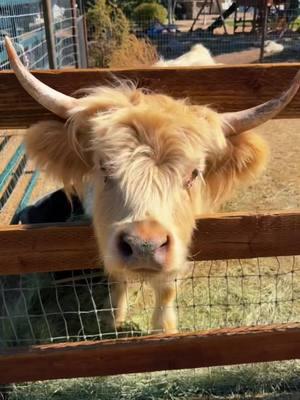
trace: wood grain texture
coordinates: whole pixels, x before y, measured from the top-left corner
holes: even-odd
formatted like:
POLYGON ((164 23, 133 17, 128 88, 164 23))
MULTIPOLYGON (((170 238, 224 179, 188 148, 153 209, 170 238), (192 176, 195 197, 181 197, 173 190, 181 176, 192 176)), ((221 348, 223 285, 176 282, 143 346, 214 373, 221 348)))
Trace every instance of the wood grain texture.
MULTIPOLYGON (((217 214, 198 219, 191 250, 191 258, 195 261, 262 257, 271 256, 300 255, 300 211, 259 214, 217 214)), ((86 225, 65 225, 0 226, 0 275, 66 270, 73 269, 96 268, 100 265, 93 228, 86 225)))
POLYGON ((217 329, 189 334, 180 334, 168 336, 154 336, 93 342, 66 343, 36 346, 25 348, 12 349, 0 352, 0 380, 2 384, 51 379, 114 375, 118 374, 205 367, 260 362, 287 360, 300 358, 300 324, 275 325, 235 328, 217 329))
POLYGON ((0 219, 1 224, 10 224, 16 211, 17 210, 32 177, 32 174, 22 174, 19 179, 8 199, 1 210, 0 219))
POLYGON ((2 275, 24 273, 36 271, 47 272, 47 271, 92 268, 99 266, 96 244, 93 231, 91 227, 82 225, 58 226, 33 225, 30 227, 19 225, 14 226, 10 226, 0 229, 0 276, 2 271, 2 275), (13 249, 17 247, 17 252, 13 249))
POLYGON ((23 140, 24 139, 20 136, 12 136, 7 143, 0 157, 0 174, 2 174, 7 166, 9 162, 16 152, 18 148, 21 144, 23 140))
MULTIPOLYGON (((15 187, 17 185, 18 179, 24 170, 25 168, 26 159, 24 153, 17 161, 14 166, 12 170, 5 181, 4 181, 2 186, 0 189, 0 202, 2 206, 1 211, 0 220, 1 224, 5 224, 5 220, 2 218, 3 214, 3 206, 9 198, 15 187)), ((14 209, 13 212, 15 211, 14 209)))
MULTIPOLYGON (((0 131, 0 138, 4 138, 14 136, 19 136, 23 137, 26 132, 26 130, 24 129, 5 129, 0 131)), ((0 72, 0 76, 1 78, 1 74, 0 72)))
POLYGON ((197 228, 194 234, 194 238, 190 254, 195 255, 194 260, 215 260, 226 259, 264 257, 292 255, 300 255, 300 211, 283 211, 264 213, 247 213, 243 214, 239 213, 217 214, 200 218, 197 222, 197 228))
MULTIPOLYGON (((87 70, 66 70, 35 72, 36 77, 52 87, 66 94, 71 94, 80 89, 108 83, 112 78, 112 74, 120 78, 126 78, 136 81, 140 87, 148 88, 171 95, 177 98, 189 97, 194 104, 208 104, 220 111, 233 111, 256 105, 277 95, 288 86, 291 80, 300 67, 299 63, 291 64, 279 64, 224 66, 219 66, 196 68, 170 68, 101 70, 97 69, 87 70)), ((38 121, 55 117, 40 106, 22 89, 13 73, 2 71, 0 75, 0 128, 22 128, 38 121)), ((300 92, 291 103, 278 117, 283 118, 296 118, 300 116, 300 92)))

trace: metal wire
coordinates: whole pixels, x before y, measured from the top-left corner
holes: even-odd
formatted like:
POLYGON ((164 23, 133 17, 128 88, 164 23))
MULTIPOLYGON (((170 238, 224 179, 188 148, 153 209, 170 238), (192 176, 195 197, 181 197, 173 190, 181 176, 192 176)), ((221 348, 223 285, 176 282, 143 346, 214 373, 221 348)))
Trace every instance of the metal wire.
MULTIPOLYGON (((1 277, 0 315, 1 337, 2 347, 6 347, 29 344, 97 339, 141 335, 150 333, 149 320, 155 307, 152 290, 145 283, 137 280, 128 283, 127 309, 128 315, 126 322, 122 328, 107 324, 107 316, 112 315, 115 310, 111 301, 110 286, 117 282, 108 283, 102 270, 96 273, 90 271, 64 272, 49 274, 31 274, 21 277, 1 277)), ((189 274, 185 277, 177 280, 177 294, 174 306, 178 312, 178 327, 180 331, 193 331, 211 328, 290 322, 300 321, 300 256, 243 260, 215 261, 190 264, 189 274)))
MULTIPOLYGON (((150 40, 156 49, 159 56, 167 60, 172 60, 186 53, 196 44, 202 44, 210 50, 213 56, 218 56, 217 62, 221 63, 238 64, 260 62, 260 53, 262 44, 263 18, 261 7, 262 2, 250 1, 242 1, 237 3, 229 0, 220 2, 223 8, 221 14, 218 9, 216 0, 206 0, 202 2, 190 1, 178 1, 183 10, 177 12, 175 23, 170 24, 153 20, 138 20, 132 17, 132 13, 127 15, 130 23, 130 29, 138 38, 150 40), (193 25, 193 21, 204 3, 207 4, 193 25), (223 23, 220 16, 224 12, 223 23)), ((299 40, 300 34, 299 3, 278 1, 269 6, 263 56, 262 62, 267 62, 299 61, 299 40)), ((116 33, 108 26, 106 32, 101 31, 91 23, 87 26, 91 52, 90 56, 92 65, 104 67, 111 66, 118 66, 118 60, 113 59, 116 64, 112 63, 108 55, 118 39, 119 29, 116 33)), ((122 5, 122 2, 116 0, 117 3, 122 5)), ((130 64, 130 54, 127 60, 130 64)))
MULTIPOLYGON (((17 0, 13 2, 6 0, 1 0, 0 5, 0 70, 6 69, 10 69, 10 65, 7 56, 3 43, 4 36, 9 35, 14 41, 14 45, 21 59, 26 66, 31 69, 45 69, 49 68, 49 60, 44 18, 43 11, 42 0, 17 0)), ((57 62, 58 68, 71 67, 76 67, 78 58, 76 41, 78 37, 73 33, 76 32, 74 17, 78 11, 73 9, 71 0, 52 0, 52 9, 53 27, 55 39, 55 45, 57 52, 57 62)))

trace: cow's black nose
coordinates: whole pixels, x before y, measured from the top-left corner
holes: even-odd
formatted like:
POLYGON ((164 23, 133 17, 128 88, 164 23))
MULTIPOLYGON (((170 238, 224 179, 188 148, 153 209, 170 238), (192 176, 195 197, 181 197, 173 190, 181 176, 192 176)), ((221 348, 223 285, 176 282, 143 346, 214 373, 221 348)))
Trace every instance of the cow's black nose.
POLYGON ((136 259, 148 259, 153 257, 158 249, 169 246, 168 245, 169 240, 167 235, 161 236, 155 237, 157 238, 146 239, 139 237, 139 236, 127 233, 121 233, 119 237, 118 244, 118 250, 121 256, 127 260, 135 258, 136 259))

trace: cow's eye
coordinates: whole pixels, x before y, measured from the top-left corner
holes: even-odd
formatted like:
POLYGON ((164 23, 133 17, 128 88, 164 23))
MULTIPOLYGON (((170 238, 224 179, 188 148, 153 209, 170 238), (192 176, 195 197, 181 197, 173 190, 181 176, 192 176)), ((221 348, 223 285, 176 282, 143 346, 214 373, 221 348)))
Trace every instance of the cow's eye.
POLYGON ((196 178, 197 179, 200 175, 201 177, 201 171, 197 168, 195 168, 192 172, 189 177, 185 182, 185 188, 187 189, 191 188, 196 178))
POLYGON ((108 181, 109 180, 108 175, 107 169, 106 169, 101 161, 99 161, 99 167, 103 175, 104 183, 106 184, 108 181))
POLYGON ((195 181, 196 177, 197 179, 200 173, 199 169, 195 169, 192 171, 191 178, 193 181, 194 179, 195 181))
POLYGON ((101 168, 103 175, 104 183, 107 184, 109 180, 109 178, 107 170, 105 168, 101 168))

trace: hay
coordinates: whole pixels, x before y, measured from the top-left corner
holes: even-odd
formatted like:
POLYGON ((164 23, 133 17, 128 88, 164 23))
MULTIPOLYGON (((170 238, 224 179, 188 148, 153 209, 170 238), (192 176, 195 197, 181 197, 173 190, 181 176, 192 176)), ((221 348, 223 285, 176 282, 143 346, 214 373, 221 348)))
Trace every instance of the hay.
POLYGON ((124 42, 121 47, 113 52, 110 62, 109 66, 112 68, 129 68, 127 67, 136 68, 147 67, 151 66, 157 62, 159 58, 158 54, 156 49, 150 41, 146 39, 138 39, 135 35, 131 34, 124 42))

